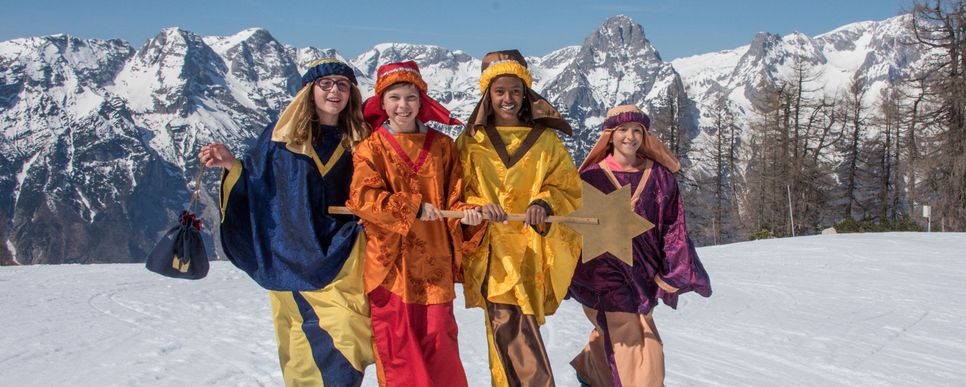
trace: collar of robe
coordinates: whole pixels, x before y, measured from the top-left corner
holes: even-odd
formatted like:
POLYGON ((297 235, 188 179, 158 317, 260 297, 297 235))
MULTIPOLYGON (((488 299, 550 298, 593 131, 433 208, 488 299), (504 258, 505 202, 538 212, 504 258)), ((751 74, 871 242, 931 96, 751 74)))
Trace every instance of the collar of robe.
POLYGON ((429 128, 420 122, 417 122, 419 133, 426 133, 422 148, 420 150, 416 160, 414 162, 397 142, 392 133, 394 133, 388 123, 381 126, 377 131, 389 144, 393 149, 399 158, 416 174, 425 163, 429 156, 430 150, 438 132, 429 128))

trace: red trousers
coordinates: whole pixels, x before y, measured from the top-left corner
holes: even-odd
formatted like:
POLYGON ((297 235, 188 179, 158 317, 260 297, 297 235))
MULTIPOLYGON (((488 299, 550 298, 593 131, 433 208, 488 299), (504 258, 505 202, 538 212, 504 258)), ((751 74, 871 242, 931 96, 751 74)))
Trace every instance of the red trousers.
POLYGON ((378 377, 381 386, 447 386, 460 387, 467 386, 467 380, 459 355, 457 340, 457 327, 454 315, 452 302, 432 305, 407 304, 397 295, 381 286, 369 293, 373 336, 378 377))

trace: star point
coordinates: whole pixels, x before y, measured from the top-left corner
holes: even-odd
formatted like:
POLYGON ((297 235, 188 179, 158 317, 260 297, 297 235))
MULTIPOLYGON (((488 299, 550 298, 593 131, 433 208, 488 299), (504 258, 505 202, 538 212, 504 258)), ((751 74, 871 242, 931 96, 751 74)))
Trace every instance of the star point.
POLYGON ((608 252, 628 265, 633 266, 633 254, 632 239, 655 226, 631 209, 631 186, 627 185, 609 194, 605 194, 588 183, 583 181, 582 196, 583 206, 578 210, 573 212, 569 216, 598 218, 599 224, 594 225, 576 224, 568 225, 583 236, 583 245, 582 261, 586 263, 608 252))

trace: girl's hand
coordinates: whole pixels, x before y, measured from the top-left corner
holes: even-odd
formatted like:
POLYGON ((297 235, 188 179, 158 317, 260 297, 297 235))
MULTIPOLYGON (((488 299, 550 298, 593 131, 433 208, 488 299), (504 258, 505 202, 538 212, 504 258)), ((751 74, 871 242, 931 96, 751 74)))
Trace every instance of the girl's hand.
POLYGON ((483 220, 483 216, 479 209, 475 208, 471 209, 463 210, 464 216, 460 219, 461 223, 466 225, 475 226, 481 224, 483 220))
POLYGON ((500 223, 507 224, 507 214, 499 205, 491 203, 492 204, 487 204, 479 208, 484 218, 492 222, 496 222, 500 223))
POLYGON ((237 159, 234 157, 224 144, 216 143, 212 143, 202 147, 198 154, 198 157, 201 163, 208 167, 219 167, 229 169, 232 167, 237 159))
POLYGON ((525 224, 532 226, 536 226, 544 224, 547 218, 547 213, 545 208, 539 205, 534 204, 529 206, 526 211, 525 218, 525 224))
POLYGON ((423 203, 422 208, 421 215, 419 219, 425 221, 431 221, 443 219, 441 211, 430 203, 423 203))

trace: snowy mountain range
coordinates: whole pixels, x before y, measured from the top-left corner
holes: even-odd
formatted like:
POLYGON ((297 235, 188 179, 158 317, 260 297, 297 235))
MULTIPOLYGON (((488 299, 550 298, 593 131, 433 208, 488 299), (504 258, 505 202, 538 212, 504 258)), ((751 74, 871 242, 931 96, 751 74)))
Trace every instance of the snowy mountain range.
POLYGON ((911 21, 910 15, 902 15, 882 21, 869 21, 849 24, 812 38, 797 32, 784 37, 766 32, 758 33, 749 45, 733 49, 676 59, 671 62, 674 68, 684 78, 689 97, 697 103, 704 123, 711 104, 723 97, 733 102, 743 111, 749 111, 760 85, 775 82, 790 71, 794 60, 805 61, 810 67, 810 72, 818 76, 808 87, 831 96, 844 90, 854 78, 863 79, 869 86, 868 99, 877 99, 882 89, 889 87, 905 72, 919 63, 925 56, 921 48, 914 44, 909 28, 911 21))
MULTIPOLYGON (((479 98, 478 81, 481 60, 464 52, 435 46, 399 43, 382 43, 352 59, 331 49, 297 48, 280 43, 265 29, 248 29, 231 36, 202 36, 177 28, 165 29, 136 49, 122 40, 95 40, 59 35, 0 41, 0 231, 0 263, 139 262, 188 201, 188 185, 199 168, 194 152, 203 144, 214 141, 226 143, 239 155, 267 124, 275 119, 299 86, 299 76, 308 62, 321 57, 337 57, 355 66, 364 94, 371 90, 379 64, 410 59, 417 61, 433 95, 461 119, 466 118, 479 98)), ((707 135, 708 108, 722 97, 732 101, 747 115, 757 87, 786 71, 792 56, 801 56, 821 67, 820 87, 831 90, 846 87, 852 78, 863 77, 882 89, 923 56, 917 47, 899 44, 909 37, 905 15, 877 22, 854 23, 819 36, 758 34, 749 46, 665 62, 647 39, 643 27, 624 15, 607 20, 579 46, 565 47, 541 57, 528 57, 537 90, 559 108, 575 127, 575 135, 565 140, 578 164, 595 140, 608 107, 631 102, 662 118, 672 104, 677 112, 673 117, 686 135, 684 152, 707 135)), ((210 232, 218 225, 213 172, 208 173, 200 208, 210 232)), ((700 165, 684 173, 703 173, 700 165)))

